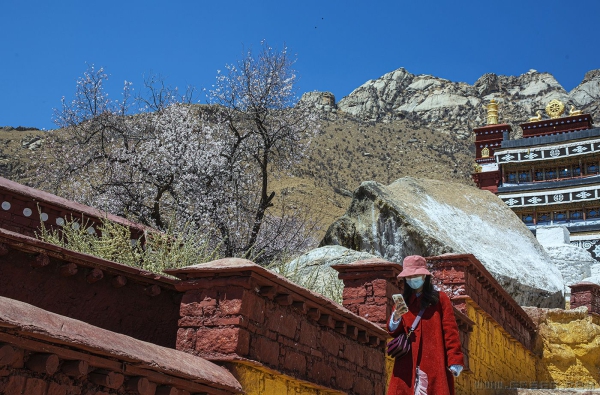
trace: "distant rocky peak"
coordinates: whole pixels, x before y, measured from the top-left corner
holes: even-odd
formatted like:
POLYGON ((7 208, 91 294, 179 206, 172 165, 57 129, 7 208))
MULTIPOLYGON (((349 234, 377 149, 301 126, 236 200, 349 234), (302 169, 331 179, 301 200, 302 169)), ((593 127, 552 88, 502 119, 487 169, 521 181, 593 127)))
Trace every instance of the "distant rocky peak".
POLYGON ((444 132, 456 134, 457 138, 468 138, 473 128, 485 125, 485 105, 493 98, 500 103, 500 121, 514 125, 513 129, 518 129, 518 124, 525 122, 539 110, 543 110, 552 99, 561 100, 567 106, 573 106, 582 111, 591 113, 594 118, 600 119, 600 110, 597 105, 600 94, 600 70, 590 71, 582 83, 569 94, 550 73, 531 70, 519 76, 500 76, 493 73, 484 74, 472 85, 461 82, 455 82, 429 75, 414 75, 402 67, 376 79, 367 81, 341 100, 337 106, 339 112, 363 121, 388 121, 408 118, 427 127, 444 132))

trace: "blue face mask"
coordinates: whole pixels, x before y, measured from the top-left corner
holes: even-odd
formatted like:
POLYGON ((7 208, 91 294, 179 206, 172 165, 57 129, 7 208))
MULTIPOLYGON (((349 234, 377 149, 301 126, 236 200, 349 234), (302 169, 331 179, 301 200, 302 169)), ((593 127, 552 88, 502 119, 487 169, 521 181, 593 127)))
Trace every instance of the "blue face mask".
POLYGON ((418 277, 414 278, 406 278, 406 283, 413 289, 418 289, 422 286, 424 285, 424 281, 425 281, 424 277, 418 277))

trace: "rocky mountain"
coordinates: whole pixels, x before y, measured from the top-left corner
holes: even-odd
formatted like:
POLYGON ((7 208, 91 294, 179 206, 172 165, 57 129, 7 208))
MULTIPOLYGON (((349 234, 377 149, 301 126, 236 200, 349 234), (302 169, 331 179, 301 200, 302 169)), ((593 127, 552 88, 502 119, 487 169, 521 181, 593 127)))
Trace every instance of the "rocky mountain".
POLYGON ((451 133, 460 139, 466 139, 473 128, 486 125, 485 106, 492 98, 499 102, 500 122, 512 124, 514 131, 519 132, 518 124, 527 121, 538 110, 543 110, 549 101, 553 99, 561 100, 567 108, 574 107, 590 114, 600 122, 600 70, 594 70, 587 73, 583 81, 570 92, 566 91, 551 74, 532 70, 520 76, 501 76, 491 73, 483 75, 472 85, 460 82, 455 82, 428 75, 415 75, 401 68, 384 75, 376 80, 369 80, 335 104, 330 102, 329 93, 310 92, 303 99, 334 118, 343 114, 362 121, 375 122, 408 119, 422 126, 441 132, 451 133))

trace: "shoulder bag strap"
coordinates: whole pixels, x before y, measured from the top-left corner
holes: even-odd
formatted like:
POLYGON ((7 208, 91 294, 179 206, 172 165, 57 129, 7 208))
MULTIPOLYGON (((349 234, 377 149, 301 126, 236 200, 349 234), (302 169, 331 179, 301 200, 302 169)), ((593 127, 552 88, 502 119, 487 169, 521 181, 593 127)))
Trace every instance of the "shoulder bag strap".
POLYGON ((422 308, 415 319, 413 323, 413 324, 409 330, 408 336, 409 336, 414 332, 418 325, 425 310, 425 308, 422 308))

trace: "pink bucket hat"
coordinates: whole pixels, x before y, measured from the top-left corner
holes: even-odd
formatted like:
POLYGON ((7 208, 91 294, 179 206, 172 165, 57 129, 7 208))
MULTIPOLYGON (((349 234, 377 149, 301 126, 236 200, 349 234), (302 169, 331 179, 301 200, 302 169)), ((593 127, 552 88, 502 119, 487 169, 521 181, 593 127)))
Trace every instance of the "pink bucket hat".
POLYGON ((397 277, 406 277, 416 275, 432 275, 427 269, 426 259, 421 256, 415 255, 404 257, 403 264, 403 268, 402 272, 397 277))

